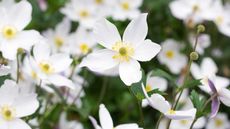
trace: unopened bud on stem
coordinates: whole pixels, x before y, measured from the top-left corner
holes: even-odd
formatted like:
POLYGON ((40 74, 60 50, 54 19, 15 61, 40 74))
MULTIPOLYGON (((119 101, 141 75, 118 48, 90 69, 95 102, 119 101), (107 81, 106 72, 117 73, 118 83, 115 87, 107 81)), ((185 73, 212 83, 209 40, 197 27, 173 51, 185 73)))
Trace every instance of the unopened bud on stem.
POLYGON ((198 59, 199 58, 199 54, 196 52, 191 52, 190 55, 190 59, 194 61, 198 59))

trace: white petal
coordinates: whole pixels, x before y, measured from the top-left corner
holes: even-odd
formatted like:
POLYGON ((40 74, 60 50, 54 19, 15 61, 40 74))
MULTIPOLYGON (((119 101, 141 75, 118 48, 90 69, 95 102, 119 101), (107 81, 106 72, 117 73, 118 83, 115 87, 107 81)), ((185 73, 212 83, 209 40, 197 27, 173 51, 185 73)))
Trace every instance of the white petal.
POLYGON ((114 128, 116 129, 139 129, 138 125, 136 124, 121 124, 123 125, 119 125, 114 128))
POLYGON ((70 80, 66 77, 56 74, 56 75, 49 76, 48 80, 53 84, 56 86, 60 87, 63 86, 70 87, 68 88, 74 89, 75 86, 73 82, 71 81, 73 80, 70 80))
POLYGON ((99 116, 101 125, 103 129, 113 129, 114 125, 113 127, 113 122, 109 112, 106 107, 102 104, 100 105, 99 116))
POLYGON ((194 108, 189 110, 183 111, 175 111, 175 114, 171 114, 168 112, 164 113, 166 114, 164 115, 170 119, 177 120, 190 119, 194 119, 196 114, 196 109, 194 108))
POLYGON ((139 61, 149 61, 153 58, 160 52, 161 48, 161 46, 155 43, 154 43, 150 40, 146 40, 140 44, 138 44, 140 45, 136 47, 135 52, 133 56, 133 58, 139 61))
POLYGON ((145 95, 145 96, 147 99, 150 105, 155 109, 161 112, 161 113, 165 113, 170 110, 171 107, 169 103, 168 104, 168 100, 167 102, 164 97, 158 94, 153 94, 150 98, 148 95, 145 89, 143 83, 142 85, 142 89, 145 95))
POLYGON ((173 15, 174 16, 179 19, 184 20, 190 15, 190 10, 188 6, 186 6, 185 1, 181 0, 176 0, 178 1, 174 1, 169 4, 170 9, 173 15))
POLYGON ((11 20, 8 22, 12 22, 13 26, 14 24, 15 26, 19 31, 26 27, 29 23, 31 21, 32 11, 32 7, 30 3, 26 1, 22 1, 18 3, 13 6, 9 9, 8 14, 9 19, 7 20, 11 20))
POLYGON ((222 88, 219 92, 219 98, 224 105, 225 103, 225 105, 230 107, 230 90, 226 89, 227 88, 222 88))
POLYGON ((15 120, 8 122, 8 128, 6 129, 31 129, 31 128, 27 123, 20 119, 15 119, 15 120))
POLYGON ((135 61, 137 60, 131 59, 127 62, 124 62, 120 63, 119 68, 119 74, 122 81, 128 86, 132 85, 131 84, 139 82, 141 80, 142 76, 141 68, 139 62, 135 61))
POLYGON ((102 45, 103 46, 109 49, 112 49, 112 45, 119 41, 121 41, 121 38, 119 33, 115 25, 114 25, 107 20, 105 19, 101 19, 103 20, 99 20, 96 24, 94 30, 95 37, 96 41, 102 45))
POLYGON ((16 112, 16 117, 24 117, 32 114, 35 113, 35 112, 38 108, 39 107, 39 103, 37 99, 37 95, 35 94, 29 94, 25 95, 21 94, 23 95, 18 95, 20 96, 16 98, 14 103, 13 106, 14 108, 15 106, 16 112))
POLYGON ((50 55, 51 51, 49 44, 48 44, 44 42, 37 44, 34 46, 33 52, 35 60, 38 61, 48 60, 50 55))
POLYGON ((191 73, 195 79, 202 79, 203 77, 203 75, 202 75, 200 67, 195 63, 192 63, 191 68, 191 73))
POLYGON ((0 48, 2 52, 3 57, 10 60, 15 60, 16 58, 18 46, 16 44, 12 44, 5 42, 1 43, 5 45, 2 45, 0 48))
POLYGON ((152 89, 160 89, 158 90, 163 91, 167 90, 167 84, 168 84, 166 79, 165 79, 161 77, 149 77, 147 80, 147 85, 153 86, 152 87, 152 89))
POLYGON ((9 66, 1 65, 0 66, 0 76, 4 76, 10 73, 11 70, 9 66))
POLYGON ((103 71, 113 68, 117 66, 119 62, 118 62, 112 58, 116 53, 110 50, 106 49, 101 49, 103 50, 99 50, 94 52, 90 54, 85 58, 83 60, 80 64, 79 67, 83 67, 85 66, 89 68, 91 70, 97 72, 103 71))
POLYGON ((135 46, 143 42, 145 39, 147 35, 148 31, 147 18, 147 14, 141 14, 139 17, 131 21, 127 27, 125 31, 123 36, 123 40, 124 42, 133 44, 135 46))
POLYGON ((56 30, 58 34, 68 34, 70 31, 71 27, 71 23, 69 19, 68 18, 64 18, 61 23, 57 25, 56 30))
POLYGON ((3 85, 1 86, 0 91, 0 105, 4 105, 7 104, 11 105, 14 101, 14 100, 17 96, 18 98, 19 88, 14 81, 10 80, 5 80, 3 85))
POLYGON ((90 116, 89 117, 89 118, 95 129, 102 129, 98 124, 96 120, 94 120, 96 119, 90 116))
POLYGON ((207 76, 211 75, 215 75, 217 73, 218 69, 214 61, 210 58, 206 57, 207 58, 204 58, 201 64, 201 69, 204 75, 209 75, 207 76))
POLYGON ((72 62, 72 60, 68 54, 64 54, 58 53, 60 54, 55 54, 50 57, 50 61, 53 67, 54 67, 54 71, 57 72, 61 72, 67 69, 68 69, 68 66, 69 68, 72 62))

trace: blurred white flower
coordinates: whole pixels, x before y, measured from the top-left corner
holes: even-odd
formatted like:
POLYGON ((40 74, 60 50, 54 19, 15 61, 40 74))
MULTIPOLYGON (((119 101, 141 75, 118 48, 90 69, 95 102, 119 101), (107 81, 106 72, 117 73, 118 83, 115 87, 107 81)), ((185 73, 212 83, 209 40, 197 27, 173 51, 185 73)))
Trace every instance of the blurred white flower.
POLYGON ((144 93, 146 98, 148 101, 150 105, 151 106, 155 109, 159 111, 164 114, 167 118, 175 120, 185 120, 194 119, 196 114, 196 109, 194 108, 188 109, 190 110, 179 111, 175 111, 171 109, 171 106, 168 101, 166 101, 164 97, 159 94, 152 94, 151 97, 149 97, 145 89, 144 85, 142 85, 142 89, 144 93))
POLYGON ((30 94, 23 94, 19 93, 19 87, 15 82, 10 80, 6 80, 0 89, 0 128, 3 129, 31 129, 28 124, 27 124, 22 120, 20 118, 31 115, 32 114, 36 111, 39 106, 39 103, 37 99, 37 95, 32 93, 30 94))
POLYGON ((88 28, 92 28, 93 27, 95 22, 97 19, 102 17, 97 11, 97 7, 92 2, 92 0, 71 0, 70 2, 66 4, 64 8, 61 9, 61 12, 67 17, 73 21, 76 21, 80 23, 80 25, 82 25, 88 28))
POLYGON ((46 42, 42 42, 34 46, 33 53, 34 58, 31 57, 30 60, 30 64, 34 71, 37 77, 44 83, 51 83, 55 85, 56 86, 66 86, 70 88, 74 88, 75 87, 72 81, 70 80, 66 77, 61 74, 61 72, 63 72, 69 68, 72 62, 72 60, 68 54, 60 53, 51 55, 51 50, 49 46, 46 42))
POLYGON ((71 23, 69 19, 65 18, 64 18, 61 23, 60 23, 56 26, 54 30, 50 29, 49 29, 43 33, 44 37, 46 37, 48 40, 48 44, 49 42, 51 47, 52 51, 53 52, 67 52, 63 50, 67 45, 68 47, 67 41, 69 37, 69 35, 71 28, 71 23))
POLYGON ((142 129, 144 128, 139 128, 139 126, 138 125, 134 123, 128 124, 122 124, 115 127, 114 126, 113 121, 108 110, 107 109, 102 103, 100 106, 99 113, 99 117, 101 126, 98 125, 96 121, 93 117, 89 117, 95 129, 142 129))
POLYGON ((200 66, 198 64, 194 63, 192 64, 191 69, 191 73, 195 79, 201 79, 202 85, 200 87, 202 90, 208 93, 211 93, 211 90, 209 86, 208 85, 208 79, 212 80, 212 81, 217 87, 216 86, 217 90, 218 90, 225 87, 229 86, 230 82, 228 78, 223 77, 219 76, 216 75, 218 71, 218 68, 214 61, 211 58, 207 57, 203 59, 200 66))
POLYGON ((227 114, 222 113, 218 113, 215 118, 209 119, 209 120, 205 129, 229 129, 230 127, 230 122, 229 122, 227 114))
POLYGON ((11 71, 11 70, 10 66, 1 65, 0 63, 0 76, 4 76, 9 74, 11 71))
POLYGON ((48 7, 47 2, 46 0, 38 0, 38 4, 40 8, 42 11, 46 11, 48 7))
POLYGON ((143 0, 117 0, 115 4, 114 2, 114 11, 112 11, 112 15, 113 19, 118 20, 119 20, 123 21, 128 19, 131 20, 137 18, 140 14, 141 13, 139 9, 143 2, 143 0))
MULTIPOLYGON (((210 46, 211 42, 210 36, 207 34, 200 34, 198 37, 198 42, 197 40, 198 44, 197 42, 196 52, 197 52, 202 55, 204 54, 206 48, 208 48, 210 46)), ((192 46, 196 45, 195 44, 195 42, 196 36, 194 34, 190 34, 189 36, 189 40, 192 46)))
POLYGON ((30 3, 26 1, 21 1, 21 2, 8 6, 0 7, 0 13, 1 17, 0 26, 0 41, 1 39, 0 46, 0 51, 2 51, 3 57, 12 60, 16 59, 17 50, 20 48, 24 49, 29 51, 34 44, 40 41, 41 36, 40 35, 37 31, 33 30, 22 30, 30 23, 31 19, 32 8, 30 3))
POLYGON ((63 112, 60 117, 59 124, 59 128, 57 129, 84 129, 82 124, 79 122, 75 120, 69 121, 67 119, 67 114, 63 112))
POLYGON ((102 20, 97 23, 95 29, 95 35, 96 41, 106 48, 101 50, 96 51, 90 54, 81 62, 80 67, 87 66, 91 70, 97 72, 102 73, 106 71, 119 70, 119 74, 121 79, 125 84, 129 86, 133 83, 139 82, 142 76, 141 67, 138 61, 149 61, 159 53, 161 46, 155 43, 148 39, 145 39, 147 35, 148 29, 147 23, 146 18, 147 20, 147 14, 142 14, 137 18, 131 21, 125 31, 122 40, 119 33, 116 27, 111 23, 105 19, 102 20))
POLYGON ((169 39, 165 41, 161 44, 162 46, 162 51, 157 55, 158 59, 161 64, 165 64, 169 69, 172 73, 177 74, 179 74, 186 65, 187 63, 187 57, 181 53, 180 52, 182 45, 176 41, 171 39, 169 39))
POLYGON ((82 56, 87 54, 92 51, 93 48, 96 44, 95 39, 94 41, 92 30, 87 30, 87 29, 83 27, 79 27, 75 33, 71 34, 71 35, 68 40, 68 44, 69 44, 68 50, 71 54, 76 56, 79 57, 77 56, 82 56))

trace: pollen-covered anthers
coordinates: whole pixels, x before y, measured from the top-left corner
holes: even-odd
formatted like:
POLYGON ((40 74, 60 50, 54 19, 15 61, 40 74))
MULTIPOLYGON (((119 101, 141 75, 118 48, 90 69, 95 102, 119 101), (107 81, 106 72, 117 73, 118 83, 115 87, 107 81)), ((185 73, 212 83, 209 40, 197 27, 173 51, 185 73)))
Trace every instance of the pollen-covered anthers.
POLYGON ((175 54, 174 55, 174 51, 170 50, 169 50, 165 53, 167 58, 172 59, 173 58, 175 54))
POLYGON ((147 84, 145 88, 146 92, 148 92, 152 91, 152 89, 151 85, 147 84))
POLYGON ((168 114, 173 115, 177 113, 175 111, 171 109, 171 110, 168 111, 168 114))
POLYGON ((16 113, 15 109, 7 105, 6 105, 0 108, 0 114, 1 114, 3 119, 7 121, 10 121, 14 119, 16 114, 15 111, 16 113))
POLYGON ((128 2, 125 2, 121 3, 121 6, 123 10, 129 10, 130 8, 130 4, 128 2))
POLYGON ((9 39, 11 39, 15 37, 17 32, 17 29, 15 27, 11 26, 6 26, 4 27, 3 28, 2 33, 4 38, 9 39))
POLYGON ((219 25, 223 23, 224 21, 224 17, 222 16, 218 16, 217 18, 216 16, 215 22, 219 25))
POLYGON ((195 6, 194 4, 192 8, 193 12, 194 13, 195 13, 199 11, 200 9, 199 5, 195 4, 195 6))
POLYGON ((54 69, 49 63, 43 62, 39 64, 41 71, 47 74, 50 74, 54 72, 54 69))
POLYGON ((90 46, 89 48, 88 44, 84 43, 81 43, 79 47, 81 52, 84 54, 87 54, 90 50, 90 46))
POLYGON ((220 119, 215 119, 215 126, 218 127, 219 127, 223 126, 224 122, 220 119))
POLYGON ((103 0, 95 0, 95 3, 98 4, 102 4, 103 2, 103 0))
POLYGON ((132 44, 126 43, 124 43, 120 41, 118 42, 116 42, 112 47, 113 50, 117 52, 119 52, 113 56, 113 59, 117 59, 122 62, 124 61, 128 62, 130 59, 130 58, 134 53, 134 48, 130 45, 132 44))
POLYGON ((84 9, 80 11, 79 14, 81 18, 87 18, 90 14, 88 10, 87 10, 84 9))
POLYGON ((63 46, 64 42, 63 38, 59 37, 55 37, 54 41, 55 45, 59 48, 63 46))

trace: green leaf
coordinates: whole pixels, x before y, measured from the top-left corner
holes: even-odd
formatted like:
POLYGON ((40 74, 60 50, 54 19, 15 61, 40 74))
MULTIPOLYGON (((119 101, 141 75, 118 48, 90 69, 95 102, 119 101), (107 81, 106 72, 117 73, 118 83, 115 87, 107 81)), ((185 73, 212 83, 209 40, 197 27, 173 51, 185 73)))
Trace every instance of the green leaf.
POLYGON ((138 82, 131 85, 130 88, 133 93, 138 100, 140 101, 145 98, 144 94, 142 90, 142 84, 144 84, 145 86, 146 82, 146 77, 144 72, 142 69, 142 79, 138 82))
POLYGON ((193 88, 197 86, 201 85, 201 79, 197 79, 199 80, 189 80, 185 82, 184 86, 180 87, 180 90, 187 88, 193 88))
POLYGON ((205 103, 206 101, 206 99, 205 98, 200 96, 194 89, 191 93, 190 97, 192 102, 194 106, 197 110, 196 117, 197 115, 197 119, 198 118, 204 115, 204 112, 202 111, 205 103))

